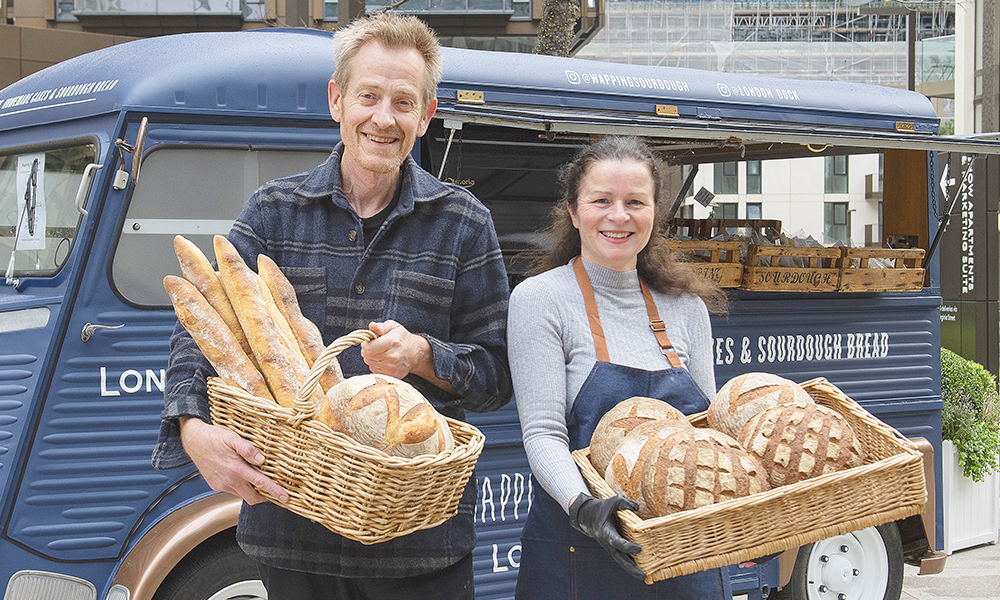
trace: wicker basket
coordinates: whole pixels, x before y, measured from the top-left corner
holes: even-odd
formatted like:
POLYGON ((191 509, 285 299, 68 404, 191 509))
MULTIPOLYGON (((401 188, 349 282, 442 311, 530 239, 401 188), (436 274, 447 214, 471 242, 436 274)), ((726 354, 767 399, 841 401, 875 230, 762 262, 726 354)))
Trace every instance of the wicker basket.
POLYGON ((311 396, 321 375, 336 356, 346 349, 375 337, 369 330, 359 330, 337 339, 316 360, 295 401, 294 409, 280 407, 273 401, 252 396, 240 388, 228 385, 216 377, 208 381, 212 421, 216 424, 232 430, 255 445, 266 458, 259 469, 289 492, 289 502, 282 503, 262 492, 270 500, 339 534, 364 544, 374 544, 438 525, 457 513, 458 503, 484 445, 484 435, 474 426, 450 418, 446 419, 455 440, 455 449, 437 454, 408 458, 393 457, 357 442, 314 418, 316 407, 305 399, 311 396))
MULTIPOLYGON (((647 572, 646 583, 741 562, 920 513, 924 510, 926 495, 922 457, 910 441, 871 415, 823 377, 802 384, 818 403, 835 409, 847 419, 865 450, 865 464, 753 495, 662 517, 642 520, 633 511, 620 511, 619 518, 624 537, 641 545, 643 550, 635 556, 636 563, 647 572)), ((612 490, 589 462, 589 447, 572 453, 593 495, 600 498, 613 497, 612 490)), ((705 412, 689 417, 697 427, 707 427, 705 412)))

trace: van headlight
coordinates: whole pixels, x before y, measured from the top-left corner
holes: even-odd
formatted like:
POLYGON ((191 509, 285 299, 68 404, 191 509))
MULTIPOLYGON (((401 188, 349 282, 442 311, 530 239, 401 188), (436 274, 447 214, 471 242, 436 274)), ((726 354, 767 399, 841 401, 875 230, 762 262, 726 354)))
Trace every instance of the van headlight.
POLYGON ((115 584, 109 591, 106 600, 130 600, 130 591, 125 587, 119 584, 115 584))

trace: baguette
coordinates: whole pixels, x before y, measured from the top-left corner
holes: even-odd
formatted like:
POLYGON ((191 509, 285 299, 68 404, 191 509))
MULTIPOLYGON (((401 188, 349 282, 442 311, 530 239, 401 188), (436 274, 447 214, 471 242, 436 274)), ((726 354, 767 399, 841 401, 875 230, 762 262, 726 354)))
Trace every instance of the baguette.
POLYGON ((193 284, 184 278, 168 275, 163 280, 164 286, 171 300, 178 318, 222 379, 235 385, 256 396, 273 400, 265 380, 243 352, 236 338, 217 312, 193 284))
MULTIPOLYGON (((293 334, 285 318, 280 312, 276 306, 269 290, 261 277, 257 273, 256 278, 269 313, 279 332, 279 337, 300 386, 300 388, 309 374, 310 368, 300 350, 293 334)), ((318 408, 324 399, 324 393, 318 385, 311 396, 314 405, 318 408)))
POLYGON ((258 364, 275 400, 283 407, 292 408, 299 386, 299 382, 280 337, 280 332, 272 319, 262 295, 256 274, 249 268, 235 248, 224 236, 216 235, 214 239, 215 253, 219 267, 220 279, 247 337, 258 364))
POLYGON ((294 335, 287 321, 276 306, 270 291, 262 278, 257 274, 255 276, 264 302, 270 316, 279 331, 279 338, 288 356, 293 369, 301 383, 308 374, 309 366, 300 350, 294 335))
MULTIPOLYGON (((262 253, 258 258, 258 272, 264 281, 278 310, 284 317, 307 364, 311 368, 320 354, 326 349, 319 328, 302 314, 294 288, 274 261, 262 253)), ((345 378, 337 359, 333 358, 330 365, 320 378, 319 383, 324 393, 345 378)))
POLYGON ((232 332, 246 355, 256 364, 251 348, 230 301, 222 285, 218 274, 202 251, 192 242, 177 234, 174 239, 174 247, 184 278, 193 284, 217 312, 227 326, 232 332))

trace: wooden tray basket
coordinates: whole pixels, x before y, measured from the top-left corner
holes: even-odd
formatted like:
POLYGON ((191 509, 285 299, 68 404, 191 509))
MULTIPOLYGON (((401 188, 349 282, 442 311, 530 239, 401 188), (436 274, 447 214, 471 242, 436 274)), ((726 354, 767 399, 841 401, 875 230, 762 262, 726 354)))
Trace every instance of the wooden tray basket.
POLYGON ((840 283, 840 268, 838 262, 841 256, 841 248, 811 247, 765 246, 751 244, 748 249, 741 288, 746 290, 769 291, 826 292, 837 291, 840 283), (809 264, 805 267, 780 267, 779 262, 781 257, 790 257, 802 259, 809 264), (760 266, 760 257, 769 257, 769 265, 760 266))
POLYGON ((667 247, 676 253, 680 260, 706 278, 725 288, 736 288, 741 285, 743 274, 743 266, 740 260, 742 241, 713 241, 679 240, 672 239, 667 242, 667 247), (708 257, 697 252, 707 253, 708 257))
POLYGON ((289 492, 289 502, 282 503, 262 492, 270 500, 339 534, 364 544, 372 544, 438 525, 457 513, 459 501, 484 445, 485 437, 473 426, 447 417, 455 442, 455 450, 412 458, 393 457, 357 442, 314 418, 315 406, 305 399, 311 396, 322 374, 337 355, 345 349, 376 337, 369 330, 359 330, 335 340, 317 359, 296 398, 294 409, 281 407, 273 401, 256 397, 217 378, 208 380, 212 423, 232 430, 255 445, 266 458, 259 469, 289 492))
MULTIPOLYGON (((860 466, 744 497, 666 516, 643 520, 633 511, 620 511, 618 515, 624 537, 643 546, 635 562, 647 572, 647 583, 740 562, 921 513, 927 501, 922 457, 913 444, 896 431, 875 418, 824 378, 817 378, 802 385, 818 403, 837 410, 848 420, 866 452, 865 463, 860 466)), ((615 494, 590 464, 588 447, 572 453, 593 495, 599 498, 608 498, 615 494)), ((705 412, 688 417, 697 427, 708 427, 705 412)))
POLYGON ((920 291, 923 287, 925 272, 922 264, 925 252, 922 248, 909 249, 855 248, 843 247, 840 262, 840 284, 839 291, 852 292, 920 291), (894 268, 870 268, 869 263, 872 258, 894 260, 894 268), (853 264, 857 260, 857 267, 853 264))

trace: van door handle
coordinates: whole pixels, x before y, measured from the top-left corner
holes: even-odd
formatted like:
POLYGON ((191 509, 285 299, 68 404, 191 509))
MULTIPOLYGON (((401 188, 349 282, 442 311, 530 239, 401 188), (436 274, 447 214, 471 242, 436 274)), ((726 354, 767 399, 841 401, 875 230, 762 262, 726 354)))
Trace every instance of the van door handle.
POLYGON ((116 326, 96 325, 87 322, 83 328, 81 335, 82 342, 87 342, 94 334, 99 329, 119 329, 125 326, 125 324, 121 324, 116 326))

